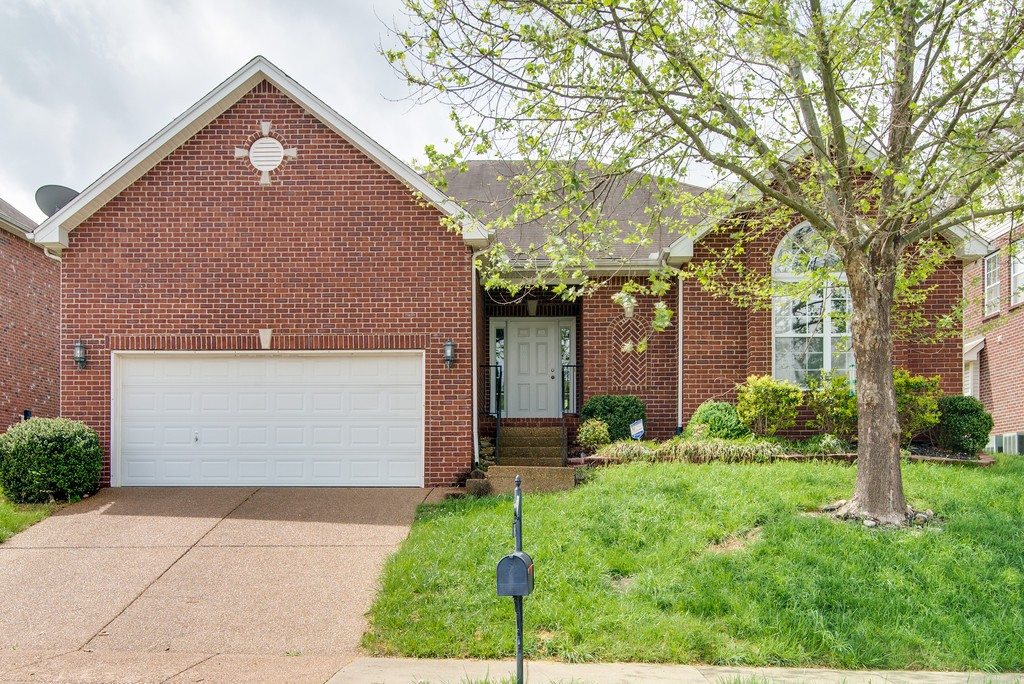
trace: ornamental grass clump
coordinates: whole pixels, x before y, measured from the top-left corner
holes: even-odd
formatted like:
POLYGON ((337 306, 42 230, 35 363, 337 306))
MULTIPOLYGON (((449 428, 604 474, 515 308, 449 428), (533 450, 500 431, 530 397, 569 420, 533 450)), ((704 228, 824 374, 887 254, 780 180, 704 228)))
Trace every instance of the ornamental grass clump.
POLYGON ((750 375, 745 383, 737 386, 738 395, 737 412, 740 420, 750 431, 759 436, 769 437, 794 425, 796 421, 798 410, 803 401, 802 392, 798 386, 788 381, 778 380, 766 375, 762 376, 750 375))
POLYGON ((656 462, 657 458, 658 443, 651 441, 630 440, 617 441, 602 447, 595 455, 600 458, 605 458, 614 463, 645 462, 656 462))
POLYGON ((746 438, 748 439, 730 440, 713 438, 699 439, 677 438, 661 443, 657 450, 656 456, 659 461, 701 463, 716 461, 728 463, 751 463, 768 462, 783 455, 783 449, 777 444, 763 440, 746 438))
POLYGON ((97 433, 83 423, 67 419, 34 418, 10 427, 0 438, 0 486, 10 500, 20 503, 45 502, 51 500, 75 501, 97 490, 103 455, 97 433))

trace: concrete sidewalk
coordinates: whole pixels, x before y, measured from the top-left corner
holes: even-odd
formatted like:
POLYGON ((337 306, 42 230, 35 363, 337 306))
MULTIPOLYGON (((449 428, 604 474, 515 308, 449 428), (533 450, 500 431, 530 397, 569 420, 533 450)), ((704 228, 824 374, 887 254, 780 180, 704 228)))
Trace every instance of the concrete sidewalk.
MULTIPOLYGON (((1024 674, 953 673, 918 671, 851 671, 793 668, 754 668, 637 664, 572 664, 543 661, 526 662, 525 674, 528 684, 632 684, 641 683, 664 684, 767 683, 776 684, 1015 684, 1024 682, 1024 674)), ((486 681, 494 684, 515 676, 515 663, 509 661, 436 660, 357 658, 329 680, 329 684, 458 684, 486 681)))

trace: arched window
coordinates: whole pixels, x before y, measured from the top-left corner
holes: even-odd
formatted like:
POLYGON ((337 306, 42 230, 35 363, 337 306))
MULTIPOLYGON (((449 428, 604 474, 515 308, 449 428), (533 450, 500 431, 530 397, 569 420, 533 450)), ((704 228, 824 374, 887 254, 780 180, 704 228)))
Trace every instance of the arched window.
POLYGON ((841 272, 840 259, 809 224, 804 223, 790 231, 779 244, 772 262, 773 278, 779 285, 804 283, 809 278, 822 282, 793 295, 783 294, 773 297, 773 377, 806 387, 808 378, 823 371, 831 371, 853 378, 854 360, 850 344, 849 317, 851 310, 849 291, 843 284, 846 275, 841 272), (831 270, 834 277, 823 277, 831 270))

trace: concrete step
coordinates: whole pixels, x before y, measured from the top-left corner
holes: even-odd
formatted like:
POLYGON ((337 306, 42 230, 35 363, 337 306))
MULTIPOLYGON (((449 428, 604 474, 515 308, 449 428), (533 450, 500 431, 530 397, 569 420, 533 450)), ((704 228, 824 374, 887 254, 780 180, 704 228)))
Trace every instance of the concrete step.
POLYGON ((531 466, 560 467, 563 465, 561 456, 553 457, 506 457, 503 455, 500 460, 500 465, 512 467, 531 466))
POLYGON ((492 494, 502 494, 514 491, 514 479, 517 474, 521 476, 523 492, 528 493, 547 491, 569 490, 575 486, 575 469, 562 467, 522 466, 503 466, 490 466, 487 471, 486 478, 490 484, 492 494))
POLYGON ((561 446, 562 433, 560 427, 506 427, 501 427, 500 442, 503 449, 509 446, 561 446))
POLYGON ((561 458, 562 452, 560 443, 556 446, 514 446, 502 445, 499 456, 502 461, 508 458, 561 458))

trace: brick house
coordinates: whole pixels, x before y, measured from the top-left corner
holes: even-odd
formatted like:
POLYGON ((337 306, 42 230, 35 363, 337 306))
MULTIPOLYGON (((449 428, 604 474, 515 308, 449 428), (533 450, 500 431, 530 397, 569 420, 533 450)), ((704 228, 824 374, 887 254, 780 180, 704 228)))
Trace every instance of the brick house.
POLYGON ((1008 218, 986 223, 979 231, 992 243, 984 257, 964 270, 965 312, 965 338, 963 348, 964 380, 963 393, 978 398, 992 415, 994 423, 989 448, 996 451, 1017 454, 1024 453, 1024 385, 1020 382, 1024 369, 1024 242, 1021 225, 1008 218))
POLYGON ((57 416, 59 408, 59 365, 58 348, 60 261, 47 255, 44 249, 30 241, 30 235, 36 227, 34 222, 0 199, 0 432, 26 416, 26 412, 43 417, 57 416))
MULTIPOLYGON (((481 287, 472 254, 495 238, 453 201, 262 57, 257 57, 38 227, 36 241, 63 253, 61 339, 62 415, 83 420, 99 431, 107 456, 104 485, 233 485, 426 486, 458 483, 475 463, 479 436, 493 429, 498 405, 507 424, 562 425, 590 395, 636 393, 648 403, 648 436, 669 438, 704 399, 729 396, 748 373, 800 374, 831 363, 833 355, 811 352, 773 354, 772 312, 750 312, 708 297, 689 281, 667 295, 681 314, 672 332, 653 335, 645 354, 623 354, 622 345, 641 336, 652 300, 640 299, 632 316, 604 294, 565 303, 541 292, 511 302, 481 287), (89 357, 81 369, 71 357, 79 341, 89 357), (447 217, 462 223, 458 234, 443 227, 447 217), (498 371, 504 396, 495 398, 498 371)), ((706 229, 692 237, 656 236, 657 249, 618 269, 619 279, 645 273, 649 266, 709 258, 711 237, 706 229)), ((923 347, 910 343, 901 347, 901 360, 912 369, 943 369, 945 385, 960 387, 960 346, 923 347)), ((960 265, 952 263, 936 276, 935 310, 949 310, 960 293, 960 265)), ((841 346, 841 331, 804 335, 810 345, 841 346)), ((765 265, 795 230, 751 253, 765 265)), ((465 188, 494 172, 483 163, 465 188)), ((473 199, 454 184, 449 191, 461 200, 473 199)))

